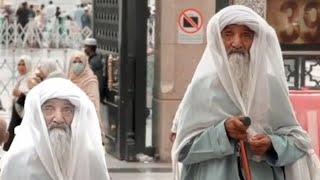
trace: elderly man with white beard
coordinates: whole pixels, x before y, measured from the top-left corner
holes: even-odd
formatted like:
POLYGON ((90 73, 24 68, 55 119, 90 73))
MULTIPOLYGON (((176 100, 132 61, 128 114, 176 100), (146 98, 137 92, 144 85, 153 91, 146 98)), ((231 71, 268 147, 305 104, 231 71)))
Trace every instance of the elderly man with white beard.
POLYGON ((212 17, 207 26, 207 46, 175 116, 177 134, 172 149, 172 156, 175 179, 190 180, 299 180, 320 180, 320 166, 318 158, 312 148, 310 139, 305 131, 301 127, 297 121, 290 103, 280 46, 275 32, 267 22, 252 10, 244 6, 234 5, 225 8, 212 17))
POLYGON ((25 107, 25 114, 21 126, 17 129, 16 136, 9 151, 4 158, 1 173, 1 180, 109 180, 109 177, 105 160, 104 151, 102 144, 100 132, 99 121, 94 106, 86 94, 74 84, 68 80, 60 78, 52 78, 42 82, 31 90, 26 98, 25 107))

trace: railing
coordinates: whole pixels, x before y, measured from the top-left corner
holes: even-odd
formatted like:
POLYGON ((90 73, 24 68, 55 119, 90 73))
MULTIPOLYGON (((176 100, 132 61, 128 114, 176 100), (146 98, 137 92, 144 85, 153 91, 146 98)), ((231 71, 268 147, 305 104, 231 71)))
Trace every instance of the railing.
POLYGON ((287 79, 289 86, 290 89, 300 90, 301 89, 320 89, 320 51, 284 51, 283 54, 287 79))
POLYGON ((15 23, 8 23, 7 21, 3 21, 0 25, 0 48, 11 48, 9 47, 18 48, 79 48, 85 38, 92 36, 92 30, 87 27, 83 29, 78 28, 76 24, 71 21, 66 21, 69 23, 64 23, 62 24, 55 20, 51 23, 47 23, 44 28, 40 28, 34 20, 30 20, 28 24, 23 27, 19 24, 15 23))
POLYGON ((33 67, 36 67, 39 62, 46 59, 49 59, 56 62, 59 69, 66 73, 68 66, 68 60, 74 50, 72 49, 29 49, 31 48, 25 49, 21 49, 9 48, 7 49, 0 49, 1 58, 0 59, 0 98, 4 107, 8 109, 11 103, 11 98, 12 90, 14 86, 16 80, 17 74, 18 76, 17 67, 18 59, 22 54, 31 56, 33 67))
POLYGON ((319 139, 320 131, 320 77, 320 51, 305 51, 301 52, 297 51, 285 51, 283 55, 285 63, 285 67, 288 83, 289 81, 290 94, 290 98, 298 121, 302 128, 308 133, 312 143, 314 149, 318 156, 320 155, 320 137, 319 139))

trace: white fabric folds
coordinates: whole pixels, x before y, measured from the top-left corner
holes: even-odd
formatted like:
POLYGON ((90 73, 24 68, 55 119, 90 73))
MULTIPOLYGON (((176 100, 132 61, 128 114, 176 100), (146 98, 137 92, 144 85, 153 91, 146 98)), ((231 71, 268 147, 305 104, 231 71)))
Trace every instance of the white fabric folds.
POLYGON ((26 98, 25 107, 25 114, 23 120, 9 151, 4 158, 1 170, 1 180, 50 180, 109 180, 109 177, 105 160, 104 151, 102 144, 99 122, 93 103, 89 99, 86 94, 70 81, 62 78, 52 78, 42 82, 31 90, 26 98), (63 179, 57 160, 53 155, 53 151, 51 147, 47 127, 41 111, 41 104, 50 98, 68 99, 75 107, 75 113, 73 121, 71 125, 71 152, 69 166, 69 176, 63 179))
POLYGON ((303 175, 304 180, 316 180, 320 179, 320 170, 319 161, 312 149, 309 137, 306 132, 302 129, 297 121, 289 99, 289 93, 285 76, 282 55, 277 36, 273 28, 262 18, 252 10, 244 6, 234 5, 223 9, 211 18, 207 27, 207 45, 190 84, 179 107, 179 112, 176 118, 178 122, 177 134, 175 142, 172 149, 172 157, 175 174, 175 179, 179 179, 179 172, 177 162, 177 158, 180 150, 191 138, 211 127, 228 118, 237 115, 249 116, 253 120, 248 133, 261 133, 281 135, 286 135, 294 141, 297 147, 304 151, 308 154, 293 164, 285 167, 287 173, 298 174, 296 177, 290 177, 289 180, 300 180, 299 175, 303 175), (247 93, 248 102, 244 103, 230 70, 226 52, 221 35, 221 31, 229 24, 234 24, 245 25, 255 32, 254 40, 250 50, 250 67, 249 72, 250 80, 247 93), (233 106, 228 106, 222 103, 221 99, 229 101, 233 106), (305 175, 310 174, 309 179, 305 175))

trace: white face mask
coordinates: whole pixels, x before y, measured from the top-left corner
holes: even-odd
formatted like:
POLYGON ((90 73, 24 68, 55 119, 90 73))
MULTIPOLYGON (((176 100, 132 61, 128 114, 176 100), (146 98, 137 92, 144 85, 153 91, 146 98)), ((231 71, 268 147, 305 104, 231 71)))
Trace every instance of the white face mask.
POLYGON ((81 74, 84 70, 85 69, 85 65, 81 63, 73 63, 72 68, 72 72, 77 75, 81 74))

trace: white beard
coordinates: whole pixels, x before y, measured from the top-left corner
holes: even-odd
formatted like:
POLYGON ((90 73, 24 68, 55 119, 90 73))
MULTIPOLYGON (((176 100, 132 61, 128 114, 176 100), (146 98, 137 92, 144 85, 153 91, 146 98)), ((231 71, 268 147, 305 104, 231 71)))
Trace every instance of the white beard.
POLYGON ((242 54, 244 53, 233 53, 228 56, 230 69, 237 86, 240 92, 240 94, 245 104, 247 104, 248 97, 247 90, 248 92, 249 74, 250 59, 248 53, 242 54))
POLYGON ((69 173, 68 174, 69 168, 70 155, 71 143, 71 131, 70 126, 66 125, 66 127, 62 129, 63 128, 53 128, 49 130, 49 133, 50 141, 53 153, 54 154, 56 158, 62 174, 64 178, 68 177, 69 173))

